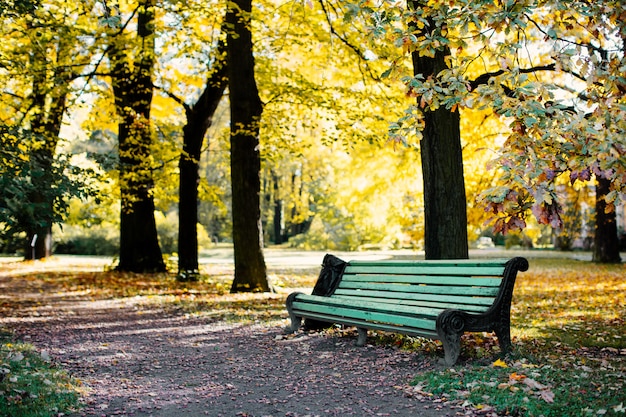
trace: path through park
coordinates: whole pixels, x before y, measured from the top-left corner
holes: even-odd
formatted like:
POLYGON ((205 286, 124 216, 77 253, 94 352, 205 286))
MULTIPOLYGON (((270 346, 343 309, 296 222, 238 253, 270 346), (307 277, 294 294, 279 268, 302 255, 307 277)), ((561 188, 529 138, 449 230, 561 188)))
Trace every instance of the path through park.
POLYGON ((0 318, 0 325, 12 329, 19 338, 47 352, 75 377, 81 380, 85 389, 85 406, 77 416, 430 416, 472 415, 472 411, 461 409, 426 396, 409 385, 409 380, 422 369, 431 366, 434 359, 388 347, 372 346, 357 349, 352 338, 315 334, 284 335, 283 328, 266 324, 244 325, 207 318, 199 318, 160 309, 138 297, 92 301, 87 294, 61 297, 14 276, 0 275, 0 292, 5 299, 19 299, 24 301, 9 315, 0 318))

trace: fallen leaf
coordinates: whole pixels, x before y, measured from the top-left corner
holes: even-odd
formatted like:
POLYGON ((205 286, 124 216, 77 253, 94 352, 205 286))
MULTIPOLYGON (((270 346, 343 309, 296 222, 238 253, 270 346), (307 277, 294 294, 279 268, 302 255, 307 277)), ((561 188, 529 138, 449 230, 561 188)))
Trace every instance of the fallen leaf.
POLYGON ((522 382, 532 389, 540 390, 544 390, 548 387, 544 385, 531 378, 524 378, 522 382))
POLYGON ((514 372, 515 373, 510 374, 509 377, 510 380, 519 381, 523 380, 527 378, 526 376, 522 374, 518 374, 514 372))
POLYGON ((548 390, 544 390, 540 391, 540 396, 545 402, 549 403, 553 403, 554 401, 554 394, 552 391, 548 390))
POLYGON ((503 360, 499 359, 494 362, 493 362, 492 366, 494 367, 498 367, 507 368, 508 366, 503 360))

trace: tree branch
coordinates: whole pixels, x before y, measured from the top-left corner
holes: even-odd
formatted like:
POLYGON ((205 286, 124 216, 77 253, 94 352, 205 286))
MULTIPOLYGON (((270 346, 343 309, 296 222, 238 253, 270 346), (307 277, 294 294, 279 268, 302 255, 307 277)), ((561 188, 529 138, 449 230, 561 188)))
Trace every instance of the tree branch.
MULTIPOLYGON (((473 90, 482 85, 487 84, 492 77, 496 77, 505 73, 505 70, 500 70, 496 71, 482 74, 478 77, 471 81, 470 80, 470 85, 473 90)), ((551 64, 545 65, 527 68, 523 68, 519 69, 519 73, 532 73, 542 71, 553 71, 556 69, 556 65, 553 63, 551 64)))
POLYGON ((367 59, 364 54, 359 47, 355 45, 350 42, 344 37, 337 32, 330 18, 330 15, 324 3, 324 0, 319 0, 319 3, 323 11, 330 28, 331 34, 335 36, 345 45, 357 55, 361 61, 365 62, 369 73, 370 77, 376 81, 380 81, 380 78, 374 74, 372 72, 367 63, 367 59))

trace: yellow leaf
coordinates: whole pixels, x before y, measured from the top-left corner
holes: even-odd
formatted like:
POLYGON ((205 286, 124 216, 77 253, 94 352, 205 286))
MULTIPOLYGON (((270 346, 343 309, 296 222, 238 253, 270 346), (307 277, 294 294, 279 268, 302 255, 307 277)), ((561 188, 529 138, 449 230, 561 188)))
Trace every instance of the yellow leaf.
POLYGON ((508 366, 503 360, 499 359, 494 362, 493 362, 492 366, 494 367, 498 367, 507 368, 508 366))

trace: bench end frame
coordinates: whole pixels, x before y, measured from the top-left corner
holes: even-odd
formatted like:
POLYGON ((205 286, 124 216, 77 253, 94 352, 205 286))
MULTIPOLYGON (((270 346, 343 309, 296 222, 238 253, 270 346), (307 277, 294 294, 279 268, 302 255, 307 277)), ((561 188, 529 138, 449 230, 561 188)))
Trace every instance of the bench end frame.
POLYGON ((445 310, 437 316, 436 327, 437 333, 444 346, 445 362, 448 367, 455 364, 460 354, 460 341, 462 334, 466 331, 495 331, 501 351, 504 355, 509 352, 512 346, 510 334, 510 311, 514 286, 518 271, 527 271, 529 267, 528 261, 520 256, 507 261, 503 275, 502 287, 494 304, 485 315, 474 315, 463 311, 452 309, 445 310))
POLYGON ((294 333, 298 331, 301 326, 302 322, 302 316, 296 316, 293 310, 293 303, 295 299, 298 295, 303 294, 302 292, 293 292, 287 297, 286 304, 286 308, 287 308, 291 323, 289 330, 294 333))

